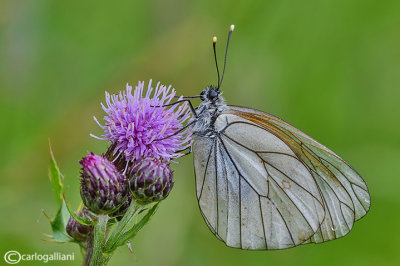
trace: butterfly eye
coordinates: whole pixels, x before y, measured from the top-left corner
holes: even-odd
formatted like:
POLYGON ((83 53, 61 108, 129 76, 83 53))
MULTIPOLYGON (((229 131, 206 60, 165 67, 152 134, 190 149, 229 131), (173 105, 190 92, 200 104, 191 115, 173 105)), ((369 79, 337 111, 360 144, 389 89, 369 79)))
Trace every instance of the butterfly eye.
POLYGON ((214 100, 218 97, 218 92, 215 90, 210 90, 209 95, 208 93, 208 98, 213 101, 214 100))

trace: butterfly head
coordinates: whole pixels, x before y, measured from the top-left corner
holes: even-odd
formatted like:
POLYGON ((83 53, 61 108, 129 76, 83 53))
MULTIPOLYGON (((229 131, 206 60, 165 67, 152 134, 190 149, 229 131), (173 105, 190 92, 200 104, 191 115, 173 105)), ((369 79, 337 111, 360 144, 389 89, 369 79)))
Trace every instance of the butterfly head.
POLYGON ((219 98, 219 97, 221 93, 217 88, 211 85, 212 86, 208 86, 201 92, 200 97, 200 99, 203 101, 208 101, 212 103, 216 103, 219 98))

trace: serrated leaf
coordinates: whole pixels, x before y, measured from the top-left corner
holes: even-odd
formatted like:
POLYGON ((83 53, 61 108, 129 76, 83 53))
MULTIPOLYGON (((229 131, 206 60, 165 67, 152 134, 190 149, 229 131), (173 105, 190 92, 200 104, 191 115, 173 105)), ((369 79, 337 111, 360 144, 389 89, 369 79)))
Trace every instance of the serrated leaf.
POLYGON ((65 203, 63 199, 64 181, 63 177, 58 167, 51 147, 50 143, 49 141, 50 151, 50 160, 49 177, 55 196, 57 203, 58 208, 56 214, 52 219, 45 214, 49 221, 52 229, 53 234, 51 237, 51 241, 62 242, 69 242, 73 241, 71 237, 70 238, 66 231, 66 226, 70 217, 65 203))
POLYGON ((56 241, 59 242, 69 242, 72 240, 69 236, 66 231, 66 226, 68 222, 69 216, 68 211, 64 202, 63 201, 60 207, 55 216, 50 223, 52 228, 53 234, 52 238, 56 241))

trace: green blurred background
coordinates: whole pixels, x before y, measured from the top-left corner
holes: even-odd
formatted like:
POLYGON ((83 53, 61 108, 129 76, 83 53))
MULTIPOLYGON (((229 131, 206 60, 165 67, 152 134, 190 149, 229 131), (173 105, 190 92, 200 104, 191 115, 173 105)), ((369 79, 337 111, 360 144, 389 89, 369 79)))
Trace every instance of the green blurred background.
POLYGON ((351 233, 344 238, 319 245, 312 244, 281 251, 244 251, 228 248, 210 233, 197 207, 191 155, 183 158, 175 166, 175 188, 147 227, 142 230, 133 244, 136 258, 132 257, 127 248, 119 248, 109 265, 372 265, 400 265, 399 239, 400 235, 400 111, 400 33, 400 0, 260 1, 116 1, 38 1, 4 0, 0 3, 0 177, 0 262, 5 251, 17 250, 23 253, 75 252, 76 259, 73 263, 61 262, 56 265, 81 265, 81 258, 77 245, 45 243, 43 233, 50 233, 50 227, 41 210, 54 215, 56 208, 47 175, 48 163, 48 137, 52 142, 54 151, 66 181, 67 197, 74 207, 79 204, 78 160, 89 151, 103 153, 107 144, 90 137, 89 133, 102 134, 91 116, 103 117, 100 101, 104 101, 104 91, 116 92, 128 82, 135 85, 138 80, 153 80, 173 85, 181 94, 195 95, 205 86, 216 81, 211 42, 214 33, 219 39, 218 49, 221 62, 229 25, 236 24, 231 44, 223 90, 228 103, 254 107, 279 116, 331 148, 353 165, 363 176, 371 192, 372 206, 368 215, 356 223, 351 233))

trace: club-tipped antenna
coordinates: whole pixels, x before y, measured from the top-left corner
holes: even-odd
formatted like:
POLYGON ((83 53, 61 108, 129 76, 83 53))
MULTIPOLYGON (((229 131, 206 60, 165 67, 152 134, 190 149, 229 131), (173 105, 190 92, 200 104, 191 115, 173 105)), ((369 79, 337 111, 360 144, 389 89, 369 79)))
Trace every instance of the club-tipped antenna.
POLYGON ((218 86, 217 89, 219 88, 220 80, 220 76, 218 64, 217 59, 216 50, 216 46, 217 38, 215 35, 212 40, 213 42, 213 48, 214 56, 216 67, 218 78, 218 84, 217 82, 218 86))
POLYGON ((235 26, 233 24, 230 26, 227 42, 226 49, 225 53, 224 64, 222 76, 221 80, 218 85, 218 90, 219 88, 222 84, 222 83, 224 76, 226 65, 227 56, 229 44, 231 35, 233 31, 235 26))

